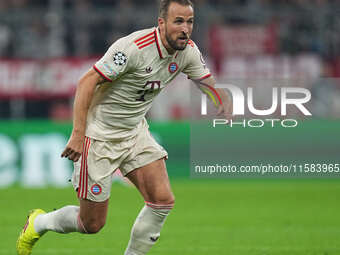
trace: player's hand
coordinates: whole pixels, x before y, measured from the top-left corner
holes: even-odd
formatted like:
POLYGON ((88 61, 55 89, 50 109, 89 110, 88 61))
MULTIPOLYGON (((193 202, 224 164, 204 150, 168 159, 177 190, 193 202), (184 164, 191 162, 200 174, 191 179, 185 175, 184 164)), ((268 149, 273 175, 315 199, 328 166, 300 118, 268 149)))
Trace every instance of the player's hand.
POLYGON ((83 149, 84 137, 82 136, 77 136, 71 135, 71 136, 66 146, 66 147, 61 155, 61 157, 62 157, 69 158, 67 159, 74 161, 72 162, 77 162, 81 156, 83 149))
POLYGON ((228 100, 229 101, 224 101, 222 105, 219 105, 217 115, 220 116, 224 116, 224 118, 229 120, 232 119, 232 105, 230 101, 228 100))

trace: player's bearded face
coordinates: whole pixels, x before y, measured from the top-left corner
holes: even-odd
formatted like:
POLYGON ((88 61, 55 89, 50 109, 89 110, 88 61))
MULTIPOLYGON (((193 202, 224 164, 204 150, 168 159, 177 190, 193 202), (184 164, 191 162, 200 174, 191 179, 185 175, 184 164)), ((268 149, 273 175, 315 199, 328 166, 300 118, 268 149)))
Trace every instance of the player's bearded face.
POLYGON ((170 46, 172 50, 183 50, 185 49, 192 32, 194 15, 193 8, 190 6, 184 6, 174 2, 170 4, 167 17, 162 21, 164 21, 163 26, 165 37, 166 42, 169 48, 170 46))
POLYGON ((165 36, 168 43, 172 49, 177 50, 184 50, 187 44, 190 37, 190 35, 183 32, 178 35, 176 34, 172 35, 169 33, 168 32, 167 25, 165 28, 165 36))

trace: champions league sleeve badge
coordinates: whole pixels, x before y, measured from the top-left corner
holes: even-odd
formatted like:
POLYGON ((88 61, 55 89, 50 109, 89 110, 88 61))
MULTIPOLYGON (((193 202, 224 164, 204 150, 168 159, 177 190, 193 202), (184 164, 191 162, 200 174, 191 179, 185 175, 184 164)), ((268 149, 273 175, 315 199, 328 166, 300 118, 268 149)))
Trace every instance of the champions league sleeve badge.
POLYGON ((171 74, 176 72, 178 70, 178 66, 177 63, 173 62, 171 64, 170 62, 168 69, 171 74))
POLYGON ((127 59, 126 55, 122 52, 119 52, 115 53, 115 54, 113 58, 113 62, 117 65, 121 66, 125 64, 126 64, 127 59))

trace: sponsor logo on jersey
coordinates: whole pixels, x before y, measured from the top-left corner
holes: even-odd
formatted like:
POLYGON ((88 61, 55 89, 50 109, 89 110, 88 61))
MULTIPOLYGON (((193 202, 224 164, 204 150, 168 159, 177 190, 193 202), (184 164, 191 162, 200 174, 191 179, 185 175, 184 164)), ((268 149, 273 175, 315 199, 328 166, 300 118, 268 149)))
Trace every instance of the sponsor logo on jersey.
POLYGON ((99 184, 95 184, 91 186, 91 192, 95 195, 99 195, 102 191, 102 189, 100 185, 99 184))
POLYGON ((160 92, 161 88, 161 81, 147 81, 145 85, 144 84, 143 89, 140 90, 136 93, 140 94, 140 97, 135 100, 137 101, 144 101, 149 100, 155 96, 160 92), (148 96, 147 97, 147 98, 144 97, 148 96))
POLYGON ((127 59, 126 55, 122 52, 118 52, 116 53, 115 53, 113 62, 117 65, 121 66, 126 64, 127 59))
POLYGON ((177 63, 173 62, 171 64, 170 62, 168 69, 170 73, 174 73, 178 70, 178 66, 177 63))

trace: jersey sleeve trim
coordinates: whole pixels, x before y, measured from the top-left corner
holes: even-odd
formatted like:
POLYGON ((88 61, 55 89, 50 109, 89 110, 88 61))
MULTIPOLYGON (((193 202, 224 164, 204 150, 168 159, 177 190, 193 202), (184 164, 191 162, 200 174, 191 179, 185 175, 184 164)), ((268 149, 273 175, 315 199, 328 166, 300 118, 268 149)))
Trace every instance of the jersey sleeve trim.
MULTIPOLYGON (((196 80, 201 81, 212 76, 210 73, 206 75, 196 80)), ((188 79, 191 79, 191 77, 187 76, 188 79)))
POLYGON ((210 73, 206 75, 198 79, 201 81, 212 76, 211 75, 210 73))
POLYGON ((112 80, 105 75, 94 65, 93 64, 93 69, 99 74, 107 81, 112 82, 112 80))

